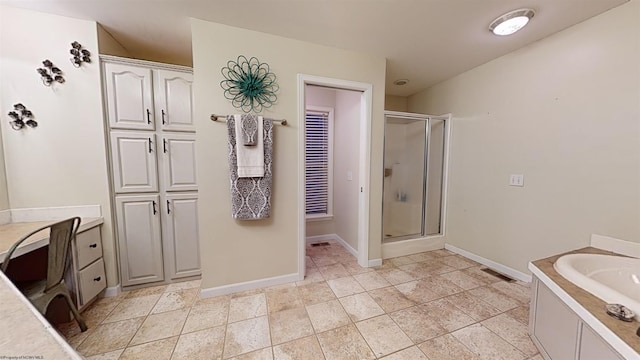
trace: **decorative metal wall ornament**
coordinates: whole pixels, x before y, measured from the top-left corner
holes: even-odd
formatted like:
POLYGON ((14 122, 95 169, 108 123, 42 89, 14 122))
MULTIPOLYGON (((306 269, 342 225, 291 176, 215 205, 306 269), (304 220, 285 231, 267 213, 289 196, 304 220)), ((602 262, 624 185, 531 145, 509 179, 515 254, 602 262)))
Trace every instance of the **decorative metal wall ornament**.
POLYGON ((42 81, 45 86, 50 86, 55 81, 61 84, 65 82, 65 78, 61 75, 63 74, 61 69, 53 65, 53 64, 49 59, 43 61, 44 68, 38 68, 37 71, 41 76, 42 81))
POLYGON ((279 90, 275 75, 269 71, 269 65, 265 63, 261 63, 257 58, 253 57, 249 59, 242 55, 235 61, 232 60, 228 61, 227 66, 222 68, 221 71, 225 79, 219 83, 224 90, 225 98, 232 101, 232 105, 246 113, 253 111, 259 113, 265 108, 270 108, 277 101, 277 97, 275 93, 279 90))
POLYGON ((26 125, 33 128, 37 127, 38 123, 33 119, 33 113, 29 110, 23 105, 23 104, 19 103, 14 105, 14 111, 9 112, 8 116, 13 119, 10 123, 14 130, 21 130, 26 125))
POLYGON ((74 66, 79 68, 83 62, 87 63, 91 63, 90 52, 82 47, 82 45, 75 40, 71 45, 70 54, 74 55, 70 60, 74 66))

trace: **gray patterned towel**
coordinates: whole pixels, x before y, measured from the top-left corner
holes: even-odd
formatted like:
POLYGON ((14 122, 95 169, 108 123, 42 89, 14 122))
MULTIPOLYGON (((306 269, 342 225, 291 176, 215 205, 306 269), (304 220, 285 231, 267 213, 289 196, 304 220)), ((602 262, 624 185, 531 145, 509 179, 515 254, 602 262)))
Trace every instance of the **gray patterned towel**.
POLYGON ((242 140, 244 146, 257 146, 258 119, 258 115, 248 114, 242 114, 240 123, 242 131, 242 140))
POLYGON ((273 120, 264 118, 263 125, 264 171, 264 177, 255 177, 239 178, 237 170, 236 136, 235 121, 234 116, 227 116, 229 155, 230 185, 232 208, 232 218, 240 220, 256 220, 269 218, 271 205, 270 203, 272 180, 273 125, 273 120))

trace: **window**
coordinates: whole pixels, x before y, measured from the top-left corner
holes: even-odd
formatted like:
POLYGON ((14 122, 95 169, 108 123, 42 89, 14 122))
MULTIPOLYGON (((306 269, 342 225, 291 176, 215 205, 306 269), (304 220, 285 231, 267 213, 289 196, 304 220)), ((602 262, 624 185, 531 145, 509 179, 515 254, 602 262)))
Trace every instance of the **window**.
POLYGON ((306 112, 305 135, 305 169, 306 191, 306 218, 319 220, 332 218, 333 158, 333 109, 325 108, 308 107, 306 112))

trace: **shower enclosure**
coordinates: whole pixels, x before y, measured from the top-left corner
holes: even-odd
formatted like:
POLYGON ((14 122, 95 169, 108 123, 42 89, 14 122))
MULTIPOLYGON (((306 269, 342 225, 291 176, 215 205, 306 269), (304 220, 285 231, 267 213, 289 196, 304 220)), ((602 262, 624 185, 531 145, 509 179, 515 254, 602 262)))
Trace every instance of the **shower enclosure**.
POLYGON ((447 133, 449 117, 397 112, 385 112, 384 172, 383 193, 383 243, 441 234, 443 229, 442 225, 444 201, 444 182, 447 133))

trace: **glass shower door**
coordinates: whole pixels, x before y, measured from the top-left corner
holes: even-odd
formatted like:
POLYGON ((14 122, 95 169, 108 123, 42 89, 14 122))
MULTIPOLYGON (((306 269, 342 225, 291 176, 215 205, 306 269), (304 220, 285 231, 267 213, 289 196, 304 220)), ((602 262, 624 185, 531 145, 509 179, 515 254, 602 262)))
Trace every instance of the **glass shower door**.
POLYGON ((383 214, 383 243, 417 237, 424 235, 425 217, 424 211, 426 178, 427 124, 427 118, 418 119, 396 115, 385 115, 384 169, 383 214))

